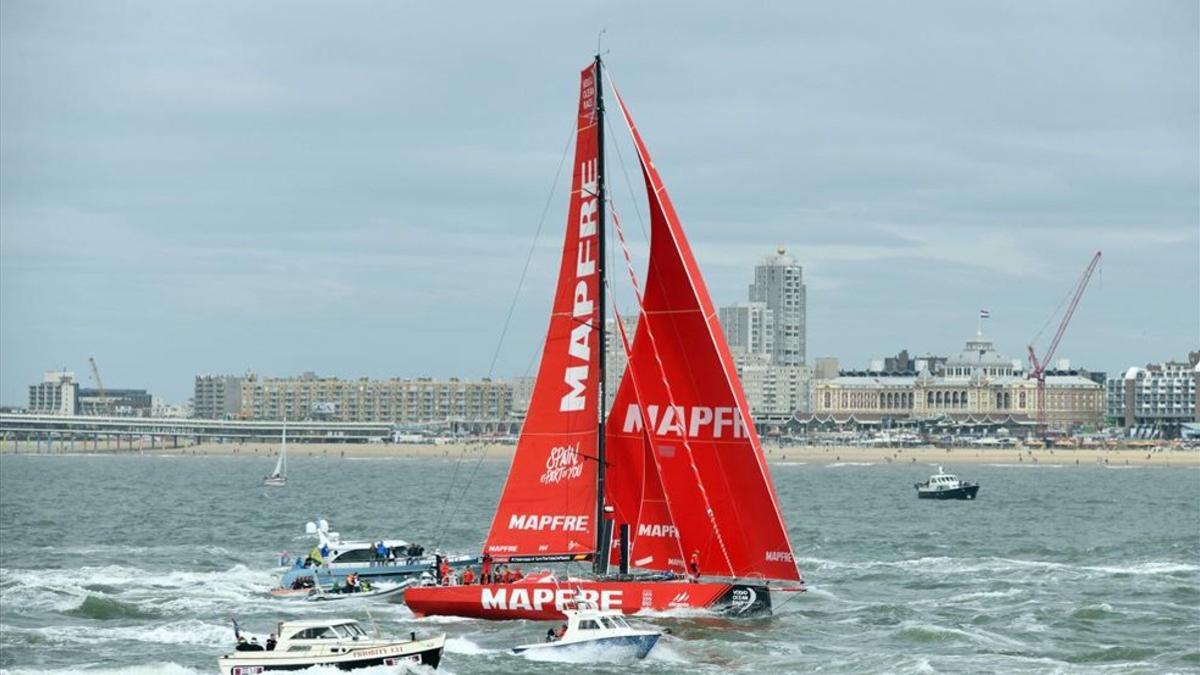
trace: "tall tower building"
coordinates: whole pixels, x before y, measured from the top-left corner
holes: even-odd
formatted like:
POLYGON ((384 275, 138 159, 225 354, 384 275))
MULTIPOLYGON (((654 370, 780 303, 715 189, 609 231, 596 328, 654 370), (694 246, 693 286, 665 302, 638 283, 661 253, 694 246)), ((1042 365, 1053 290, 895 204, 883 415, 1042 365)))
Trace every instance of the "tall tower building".
POLYGON ((719 319, 728 344, 733 351, 761 355, 770 358, 773 352, 774 338, 774 313, 762 302, 747 302, 719 308, 719 319))
POLYGON ((764 303, 772 315, 773 338, 771 348, 771 362, 776 365, 796 366, 806 364, 806 288, 803 282, 802 267, 781 247, 774 256, 770 256, 755 268, 755 282, 749 286, 749 300, 753 303, 764 303))

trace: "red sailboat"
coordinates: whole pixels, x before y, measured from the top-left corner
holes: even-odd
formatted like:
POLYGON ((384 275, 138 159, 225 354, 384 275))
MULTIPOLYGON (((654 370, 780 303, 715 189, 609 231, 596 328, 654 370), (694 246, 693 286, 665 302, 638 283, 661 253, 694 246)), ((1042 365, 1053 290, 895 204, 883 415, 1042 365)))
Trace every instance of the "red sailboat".
POLYGON ((770 581, 786 582, 786 590, 803 590, 777 497, 732 359, 700 272, 666 191, 624 103, 616 97, 635 146, 648 193, 651 228, 649 266, 643 294, 630 271, 640 305, 638 329, 632 341, 616 320, 629 360, 608 419, 603 416, 605 356, 605 242, 604 103, 600 57, 581 72, 575 160, 567 226, 553 310, 532 398, 507 480, 483 552, 498 563, 592 561, 593 574, 585 578, 561 578, 545 573, 506 583, 410 588, 404 600, 417 615, 452 615, 490 619, 558 620, 577 599, 629 613, 694 608, 736 613, 770 612, 770 581))

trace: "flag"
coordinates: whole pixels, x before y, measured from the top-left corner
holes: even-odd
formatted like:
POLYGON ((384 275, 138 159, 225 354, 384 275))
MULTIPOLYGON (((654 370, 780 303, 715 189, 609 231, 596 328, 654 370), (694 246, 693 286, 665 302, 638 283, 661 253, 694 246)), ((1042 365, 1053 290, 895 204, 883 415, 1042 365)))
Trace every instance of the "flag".
POLYGON ((979 318, 982 319, 990 318, 990 314, 989 310, 985 309, 980 309, 979 314, 979 318))

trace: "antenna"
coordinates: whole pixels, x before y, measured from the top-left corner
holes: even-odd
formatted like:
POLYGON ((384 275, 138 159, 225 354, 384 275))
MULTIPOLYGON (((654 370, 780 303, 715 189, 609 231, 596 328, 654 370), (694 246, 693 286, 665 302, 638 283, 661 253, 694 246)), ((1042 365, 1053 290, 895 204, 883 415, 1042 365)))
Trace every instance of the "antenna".
POLYGON ((603 35, 605 34, 607 30, 606 28, 602 28, 599 32, 597 38, 597 47, 596 52, 597 56, 602 55, 601 48, 601 43, 603 35))

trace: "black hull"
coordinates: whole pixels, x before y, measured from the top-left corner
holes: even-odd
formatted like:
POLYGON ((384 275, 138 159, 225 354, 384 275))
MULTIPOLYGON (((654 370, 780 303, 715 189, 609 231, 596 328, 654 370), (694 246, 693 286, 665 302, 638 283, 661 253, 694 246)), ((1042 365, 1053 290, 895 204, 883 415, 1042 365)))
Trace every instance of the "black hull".
POLYGON ((918 490, 918 498, 923 499, 952 500, 974 500, 979 489, 979 485, 971 485, 962 487, 944 490, 934 491, 924 491, 918 490))
POLYGON ((746 617, 767 616, 772 615, 772 603, 769 589, 766 585, 750 584, 733 584, 727 591, 714 602, 711 608, 715 613, 726 616, 746 617))

